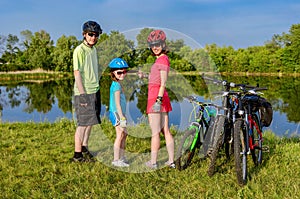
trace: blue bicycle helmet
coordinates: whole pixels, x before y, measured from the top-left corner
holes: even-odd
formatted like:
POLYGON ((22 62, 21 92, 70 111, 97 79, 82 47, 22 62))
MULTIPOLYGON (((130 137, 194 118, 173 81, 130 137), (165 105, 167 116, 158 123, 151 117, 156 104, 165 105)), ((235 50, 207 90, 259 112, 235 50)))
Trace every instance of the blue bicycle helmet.
POLYGON ((122 69, 127 68, 129 67, 126 61, 121 58, 114 58, 109 64, 109 68, 112 69, 122 69))

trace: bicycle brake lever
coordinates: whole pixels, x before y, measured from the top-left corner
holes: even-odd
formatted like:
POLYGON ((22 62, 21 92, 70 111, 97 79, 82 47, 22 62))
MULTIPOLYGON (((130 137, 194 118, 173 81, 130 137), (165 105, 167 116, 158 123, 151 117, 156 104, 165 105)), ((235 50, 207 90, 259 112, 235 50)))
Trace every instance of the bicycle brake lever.
POLYGON ((223 97, 228 95, 230 93, 228 92, 224 92, 222 95, 223 97))
POLYGON ((252 90, 247 91, 251 94, 258 94, 253 90, 252 90))
POLYGON ((231 82, 230 84, 231 85, 229 86, 234 88, 236 86, 235 83, 231 82))

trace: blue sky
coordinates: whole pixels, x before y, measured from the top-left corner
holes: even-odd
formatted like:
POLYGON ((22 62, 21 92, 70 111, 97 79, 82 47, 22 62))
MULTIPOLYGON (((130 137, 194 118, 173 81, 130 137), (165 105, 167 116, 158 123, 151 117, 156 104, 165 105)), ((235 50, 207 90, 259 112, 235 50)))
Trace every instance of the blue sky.
POLYGON ((151 27, 156 27, 165 28, 177 31, 190 37, 201 45, 216 43, 219 46, 232 46, 236 48, 244 48, 257 45, 263 45, 266 41, 271 39, 274 34, 288 33, 291 25, 300 23, 300 2, 297 0, 192 0, 162 0, 158 1, 140 0, 42 0, 1 0, 0 5, 0 35, 14 34, 19 36, 20 32, 24 30, 29 30, 33 32, 44 30, 49 33, 54 42, 63 35, 69 36, 73 35, 80 39, 81 37, 81 28, 83 23, 88 20, 94 20, 99 22, 105 33, 115 30, 122 32, 138 28, 151 27))

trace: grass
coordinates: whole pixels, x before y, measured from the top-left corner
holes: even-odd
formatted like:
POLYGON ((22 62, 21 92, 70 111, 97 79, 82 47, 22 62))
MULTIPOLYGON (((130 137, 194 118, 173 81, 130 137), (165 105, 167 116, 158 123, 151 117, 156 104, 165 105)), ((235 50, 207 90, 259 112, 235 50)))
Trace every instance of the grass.
MULTIPOLYGON (((207 174, 208 159, 201 160, 198 156, 194 158, 192 165, 183 171, 167 168, 162 166, 167 157, 164 147, 164 140, 162 139, 162 149, 159 155, 160 169, 153 171, 146 168, 143 163, 149 159, 150 145, 150 131, 148 126, 143 124, 128 129, 129 133, 127 144, 127 154, 131 164, 130 168, 118 169, 111 167, 112 155, 112 147, 115 136, 114 128, 104 119, 102 124, 97 126, 93 129, 90 141, 90 150, 97 153, 98 163, 70 163, 69 159, 73 154, 73 141, 75 126, 73 122, 64 119, 53 123, 8 123, 0 124, 1 135, 0 150, 1 155, 0 164, 0 198, 272 198, 276 199, 287 198, 300 198, 300 162, 299 158, 300 144, 299 137, 291 138, 279 138, 270 132, 266 132, 264 144, 269 146, 270 151, 264 154, 263 164, 257 168, 250 168, 250 181, 242 188, 236 182, 233 160, 219 167, 215 175, 209 178, 207 174)), ((177 142, 181 134, 172 129, 177 142)))

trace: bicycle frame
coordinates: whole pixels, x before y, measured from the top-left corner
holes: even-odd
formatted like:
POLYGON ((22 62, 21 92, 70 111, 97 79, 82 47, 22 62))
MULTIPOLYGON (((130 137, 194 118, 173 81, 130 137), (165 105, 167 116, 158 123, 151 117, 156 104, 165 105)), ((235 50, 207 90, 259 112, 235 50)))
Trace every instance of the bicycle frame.
POLYGON ((237 111, 239 118, 236 122, 234 126, 234 137, 235 159, 236 171, 238 182, 241 186, 246 184, 247 178, 247 163, 247 155, 250 154, 252 155, 252 159, 255 166, 261 164, 262 160, 262 144, 263 140, 262 135, 262 128, 260 122, 260 117, 258 113, 257 104, 259 100, 259 94, 255 92, 258 90, 266 90, 266 88, 255 88, 251 90, 248 90, 243 87, 240 92, 237 92, 238 98, 238 107, 237 111))
POLYGON ((252 139, 249 139, 252 136, 253 132, 253 128, 256 128, 256 131, 259 133, 261 141, 263 141, 262 136, 263 138, 262 132, 259 127, 259 126, 254 120, 252 116, 252 114, 256 114, 250 112, 251 108, 251 105, 248 105, 248 110, 245 115, 245 119, 246 123, 247 124, 249 129, 248 128, 248 141, 246 142, 248 151, 247 152, 247 153, 251 152, 248 150, 254 150, 255 148, 259 148, 257 149, 262 150, 258 145, 253 143, 252 139))
POLYGON ((196 99, 196 97, 188 97, 189 102, 193 104, 193 108, 190 114, 189 121, 193 120, 189 125, 187 129, 182 135, 178 149, 176 155, 176 159, 175 163, 177 169, 181 170, 185 169, 191 162, 194 156, 196 149, 199 148, 199 152, 205 156, 206 156, 207 150, 204 146, 206 135, 213 126, 212 119, 214 114, 210 111, 211 106, 217 107, 219 106, 209 103, 201 102, 196 99))
POLYGON ((205 110, 206 114, 209 114, 207 109, 205 105, 203 104, 198 104, 196 105, 193 103, 193 109, 190 114, 190 121, 191 119, 191 115, 194 114, 195 121, 191 122, 191 123, 188 128, 188 129, 192 129, 194 128, 196 129, 196 133, 194 139, 190 148, 191 151, 196 147, 198 140, 202 143, 204 139, 204 129, 200 127, 203 126, 207 130, 209 126, 207 119, 209 119, 204 117, 204 112, 205 110), (200 132, 201 131, 203 132, 200 132))

